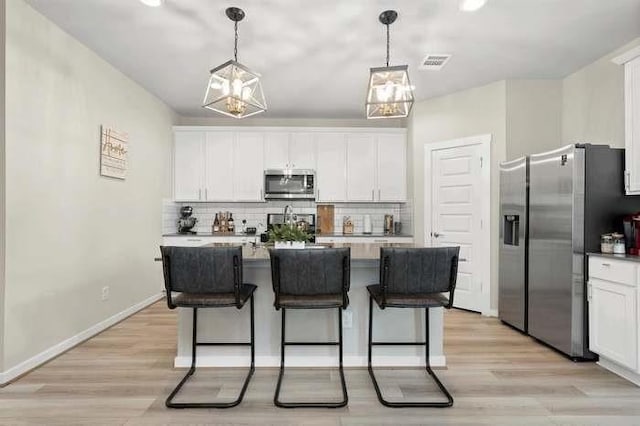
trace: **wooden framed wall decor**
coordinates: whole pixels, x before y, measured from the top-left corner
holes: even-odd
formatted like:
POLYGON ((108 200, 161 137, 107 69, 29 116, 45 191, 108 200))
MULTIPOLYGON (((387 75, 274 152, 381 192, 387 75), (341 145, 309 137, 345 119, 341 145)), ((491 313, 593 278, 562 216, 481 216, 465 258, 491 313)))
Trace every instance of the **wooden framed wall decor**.
POLYGON ((105 126, 101 126, 101 143, 100 166, 100 174, 103 176, 125 180, 128 164, 128 133, 120 132, 105 126))

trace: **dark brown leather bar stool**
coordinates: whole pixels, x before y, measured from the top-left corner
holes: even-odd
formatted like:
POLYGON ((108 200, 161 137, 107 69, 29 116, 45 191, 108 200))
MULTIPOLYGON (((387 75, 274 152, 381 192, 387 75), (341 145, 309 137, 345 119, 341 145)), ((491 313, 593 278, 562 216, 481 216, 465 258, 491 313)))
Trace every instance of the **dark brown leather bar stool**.
POLYGON ((366 287, 370 295, 369 314, 368 369, 379 400, 384 405, 390 407, 449 407, 453 405, 453 398, 430 367, 429 332, 429 309, 437 307, 451 308, 453 300, 457 274, 459 247, 441 247, 437 248, 381 248, 380 263, 380 283, 366 287), (426 371, 432 377, 448 401, 444 402, 390 402, 383 397, 372 367, 372 347, 383 346, 425 346, 426 371), (387 342, 373 341, 373 300, 381 309, 390 308, 425 308, 425 342, 387 342), (448 300, 442 293, 449 292, 448 300))
POLYGON ((254 311, 253 294, 257 286, 242 282, 242 247, 160 247, 161 249, 168 308, 184 307, 193 309, 192 344, 191 368, 165 401, 168 408, 229 408, 238 405, 242 400, 254 371, 255 348, 254 341, 254 311), (238 398, 232 402, 218 403, 177 403, 172 401, 182 387, 196 371, 196 346, 249 346, 251 353, 251 365, 238 398), (250 342, 197 342, 197 313, 199 308, 213 308, 234 307, 241 309, 250 300, 250 342))
POLYGON ((350 286, 350 248, 333 249, 270 249, 273 290, 275 294, 274 307, 282 312, 281 333, 281 365, 273 403, 278 407, 287 408, 317 407, 322 408, 337 408, 347 406, 348 398, 343 369, 343 351, 342 310, 347 308, 349 302, 347 294, 350 286), (343 397, 342 401, 336 403, 326 402, 281 402, 279 396, 285 369, 285 350, 286 346, 339 346, 339 368, 343 397), (339 337, 337 342, 291 342, 286 340, 286 310, 291 309, 334 309, 338 309, 338 333, 339 337))

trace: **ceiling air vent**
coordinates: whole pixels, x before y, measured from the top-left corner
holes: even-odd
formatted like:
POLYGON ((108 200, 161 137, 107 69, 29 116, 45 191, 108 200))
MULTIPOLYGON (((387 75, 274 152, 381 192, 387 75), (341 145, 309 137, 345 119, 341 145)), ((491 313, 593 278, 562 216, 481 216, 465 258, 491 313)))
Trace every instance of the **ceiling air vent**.
POLYGON ((450 60, 451 56, 450 54, 429 54, 423 60, 420 68, 426 70, 431 70, 438 71, 442 69, 447 63, 450 60))

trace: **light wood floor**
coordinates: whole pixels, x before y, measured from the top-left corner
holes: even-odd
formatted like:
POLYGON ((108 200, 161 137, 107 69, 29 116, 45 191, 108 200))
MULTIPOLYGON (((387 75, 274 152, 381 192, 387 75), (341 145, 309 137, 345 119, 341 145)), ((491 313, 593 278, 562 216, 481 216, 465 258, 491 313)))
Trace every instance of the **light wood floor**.
MULTIPOLYGON (((271 404, 278 369, 257 369, 241 406, 225 410, 169 410, 164 407, 164 398, 184 372, 171 368, 175 352, 176 314, 159 302, 0 390, 0 424, 200 424, 311 425, 490 424, 596 424, 601 425, 640 424, 640 389, 592 363, 573 363, 502 324, 498 320, 460 311, 446 312, 445 347, 449 368, 438 373, 455 398, 455 407, 447 409, 390 409, 379 405, 365 369, 347 369, 346 376, 350 399, 349 407, 342 409, 278 409, 271 404)), ((338 382, 334 371, 319 369, 293 372, 285 380, 283 399, 293 396, 300 399, 310 396, 331 398, 338 382)), ((208 397, 232 398, 244 371, 208 369, 192 383, 187 396, 200 399, 205 391, 208 397)), ((382 371, 380 377, 390 398, 406 396, 415 398, 427 395, 422 373, 416 370, 382 371)))

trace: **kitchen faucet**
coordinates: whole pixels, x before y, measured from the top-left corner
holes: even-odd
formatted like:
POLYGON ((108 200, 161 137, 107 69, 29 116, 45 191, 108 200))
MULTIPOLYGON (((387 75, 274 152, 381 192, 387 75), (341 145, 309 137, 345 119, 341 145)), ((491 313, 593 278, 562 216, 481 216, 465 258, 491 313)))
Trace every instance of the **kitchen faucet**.
POLYGON ((293 227, 293 209, 291 205, 286 205, 284 209, 283 220, 284 223, 290 225, 288 226, 293 227), (287 220, 287 212, 289 212, 289 217, 287 220))

